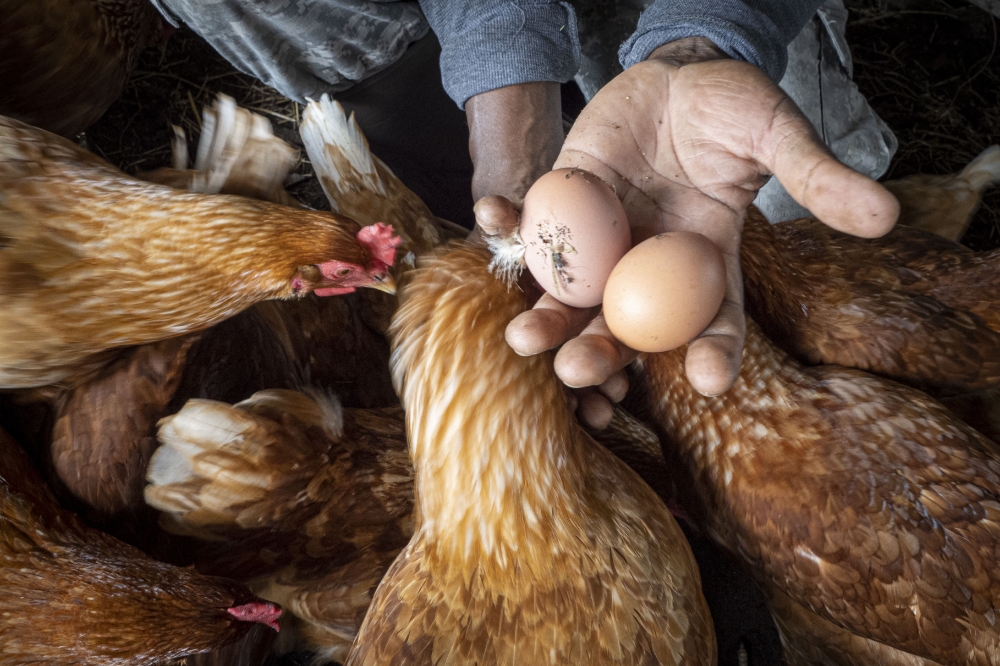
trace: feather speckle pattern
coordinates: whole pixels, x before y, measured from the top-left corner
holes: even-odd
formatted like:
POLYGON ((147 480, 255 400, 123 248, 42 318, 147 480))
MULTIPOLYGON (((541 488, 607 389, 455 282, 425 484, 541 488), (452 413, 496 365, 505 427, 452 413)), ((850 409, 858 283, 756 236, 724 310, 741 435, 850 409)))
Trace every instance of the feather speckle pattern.
POLYGON ((298 297, 324 280, 314 265, 333 259, 367 267, 372 253, 354 237, 361 227, 347 218, 233 196, 184 193, 168 187, 134 180, 69 141, 9 119, 0 119, 0 305, 0 388, 24 388, 58 383, 71 384, 77 371, 97 354, 115 348, 151 342, 207 328, 265 299, 298 297))
POLYGON ((769 598, 791 663, 881 664, 946 663, 992 663, 1000 646, 995 614, 1000 595, 996 545, 1000 527, 1000 454, 992 443, 923 393, 861 372, 830 366, 805 368, 771 346, 751 320, 740 378, 730 391, 711 399, 695 393, 684 377, 684 350, 644 356, 641 380, 661 432, 667 437, 690 491, 684 506, 710 537, 742 558, 769 598))
POLYGON ((392 328, 394 379, 406 409, 408 438, 414 462, 417 520, 415 535, 381 582, 347 664, 553 664, 590 663, 653 664, 715 663, 714 633, 691 551, 666 507, 636 475, 586 435, 573 418, 548 354, 519 358, 502 339, 506 323, 525 306, 522 294, 503 285, 488 270, 489 253, 484 249, 453 246, 424 261, 410 281, 392 328))
POLYGON ((272 623, 281 611, 251 594, 244 586, 221 578, 213 578, 153 560, 140 551, 83 524, 79 518, 60 507, 17 443, 0 429, 0 609, 0 663, 11 666, 57 663, 69 666, 103 666, 109 664, 154 666, 174 658, 221 647, 242 638, 253 624, 238 620, 228 610, 247 604, 265 612, 272 623))

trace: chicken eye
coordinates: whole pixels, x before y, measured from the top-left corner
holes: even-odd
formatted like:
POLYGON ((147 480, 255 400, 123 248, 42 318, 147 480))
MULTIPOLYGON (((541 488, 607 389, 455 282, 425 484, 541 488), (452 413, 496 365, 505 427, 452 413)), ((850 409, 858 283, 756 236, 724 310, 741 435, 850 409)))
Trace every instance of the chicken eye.
POLYGON ((344 277, 351 273, 351 269, 349 268, 341 268, 335 273, 339 277, 344 277))

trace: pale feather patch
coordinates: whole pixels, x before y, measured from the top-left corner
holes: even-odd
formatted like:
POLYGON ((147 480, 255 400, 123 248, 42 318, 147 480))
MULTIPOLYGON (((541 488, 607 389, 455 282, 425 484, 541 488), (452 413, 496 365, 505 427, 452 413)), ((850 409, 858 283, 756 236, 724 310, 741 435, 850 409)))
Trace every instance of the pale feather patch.
POLYGON ((146 475, 146 480, 153 485, 163 486, 178 483, 184 483, 192 477, 193 470, 187 458, 179 453, 175 448, 168 446, 161 446, 153 453, 146 475))
MULTIPOLYGON (((298 160, 298 151, 274 135, 270 122, 266 118, 238 107, 232 98, 220 93, 213 107, 203 109, 202 131, 197 149, 193 174, 187 188, 190 192, 219 193, 227 183, 240 183, 236 190, 252 192, 268 192, 278 190, 298 160)), ((186 140, 181 129, 174 127, 173 158, 175 168, 186 168, 188 161, 186 140)))
POLYGON ((375 160, 369 149, 368 142, 353 116, 348 118, 342 106, 324 93, 319 102, 310 100, 304 112, 300 131, 307 153, 334 212, 339 210, 336 201, 345 186, 345 176, 352 171, 360 180, 363 189, 385 196, 386 189, 377 172, 375 160))
POLYGON ((324 433, 333 441, 340 441, 344 434, 344 421, 343 408, 339 397, 332 393, 311 386, 302 392, 313 398, 321 414, 321 427, 324 433))
POLYGON ((486 243, 493 256, 488 267, 491 273, 510 287, 516 283, 525 265, 524 257, 526 246, 516 229, 512 234, 506 236, 490 235, 485 236, 486 243))
POLYGON ((961 173, 961 177, 975 190, 981 190, 990 185, 1000 183, 1000 145, 993 145, 986 149, 964 168, 961 173))

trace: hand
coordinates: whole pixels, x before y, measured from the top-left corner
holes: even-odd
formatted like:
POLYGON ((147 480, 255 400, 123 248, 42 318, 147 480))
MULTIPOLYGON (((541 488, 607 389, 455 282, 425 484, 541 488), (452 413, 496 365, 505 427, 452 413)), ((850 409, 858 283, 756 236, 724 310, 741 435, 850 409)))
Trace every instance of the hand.
MULTIPOLYGON (((861 237, 877 237, 890 231, 898 216, 898 202, 881 185, 839 163, 828 151, 794 103, 756 67, 727 58, 705 38, 687 38, 660 48, 646 61, 626 70, 604 87, 579 116, 553 168, 578 167, 591 171, 613 186, 629 216, 634 244, 664 231, 685 230, 700 232, 717 244, 726 257, 728 288, 717 318, 687 347, 686 374, 695 389, 706 395, 720 395, 736 381, 741 363, 745 325, 738 249, 746 210, 769 175, 775 175, 792 197, 833 228, 861 237)), ((546 293, 533 308, 510 322, 506 339, 519 354, 530 355, 562 345, 555 362, 556 373, 572 387, 595 386, 609 400, 624 394, 622 370, 638 355, 611 336, 601 315, 564 306, 546 293)), ((487 233, 504 232, 517 223, 507 204, 490 199, 477 204, 477 218, 487 233)), ((583 419, 599 428, 610 408, 608 404, 580 404, 583 419)))

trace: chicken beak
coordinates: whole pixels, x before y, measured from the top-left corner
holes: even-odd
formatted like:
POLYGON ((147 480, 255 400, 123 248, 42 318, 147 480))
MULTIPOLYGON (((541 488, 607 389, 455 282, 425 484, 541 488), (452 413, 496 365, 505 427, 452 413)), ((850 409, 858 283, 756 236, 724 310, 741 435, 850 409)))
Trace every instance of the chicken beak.
POLYGON ((365 286, 391 294, 395 294, 397 289, 396 281, 389 272, 385 274, 374 276, 374 282, 365 286))

